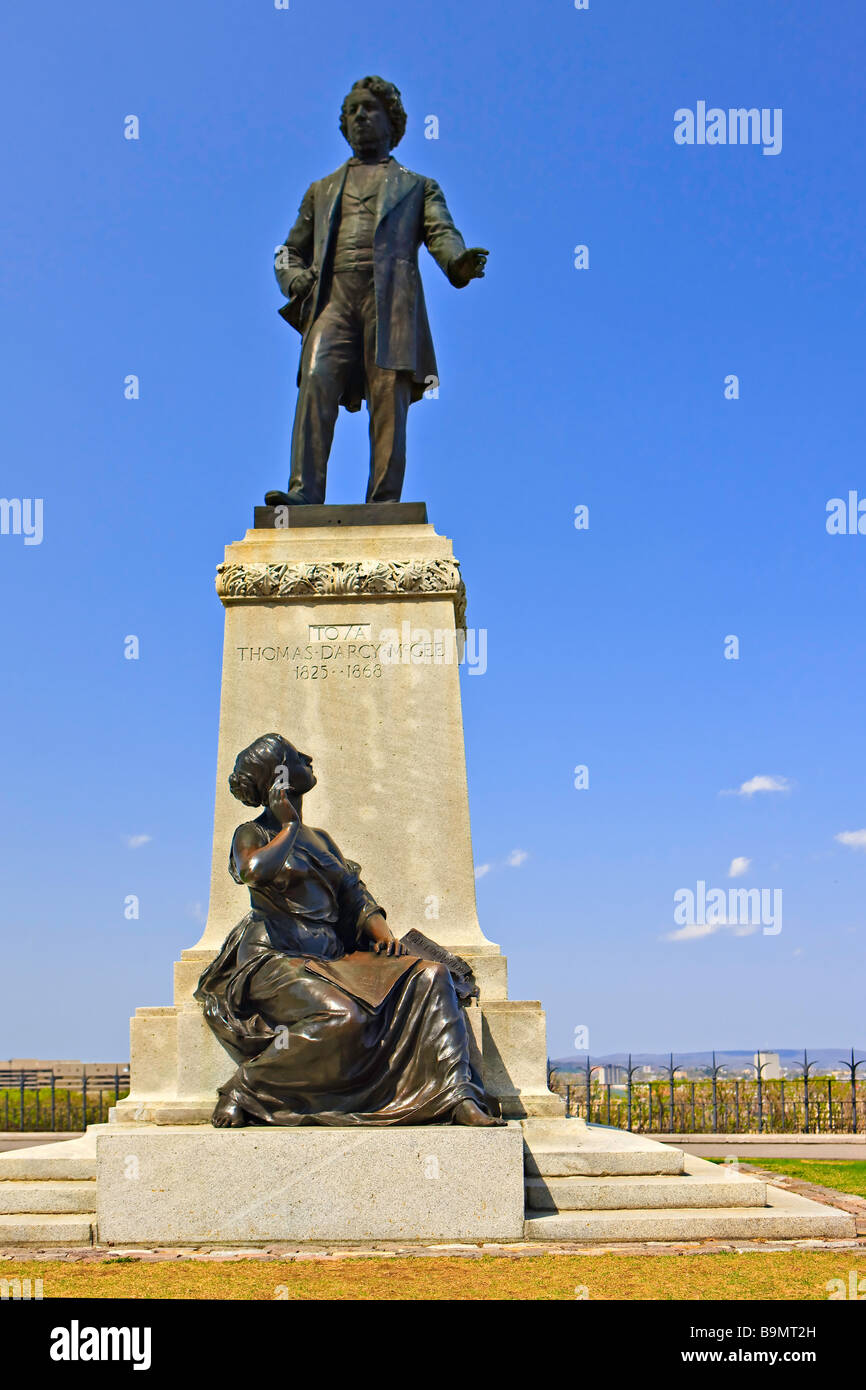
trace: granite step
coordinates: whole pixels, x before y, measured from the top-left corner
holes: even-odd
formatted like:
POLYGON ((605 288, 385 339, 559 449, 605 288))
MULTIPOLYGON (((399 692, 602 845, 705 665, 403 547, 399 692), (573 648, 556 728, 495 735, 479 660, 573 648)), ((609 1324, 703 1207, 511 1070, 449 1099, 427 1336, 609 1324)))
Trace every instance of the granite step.
POLYGON ((526 1183, 527 1204, 530 1208, 544 1210, 594 1210, 723 1207, 763 1207, 766 1203, 766 1183, 749 1175, 742 1174, 728 1166, 722 1167, 691 1155, 680 1154, 684 1168, 680 1174, 642 1175, 528 1177, 526 1183))
POLYGON ((107 1125, 89 1126, 85 1134, 76 1139, 12 1150, 0 1154, 0 1181, 7 1179, 22 1180, 79 1180, 96 1179, 96 1136, 107 1129, 107 1125))
POLYGON ((96 1206, 96 1179, 82 1180, 20 1180, 0 1179, 0 1215, 23 1214, 80 1214, 94 1211, 96 1206))
POLYGON ((615 1151, 588 1148, 553 1150, 535 1148, 524 1150, 525 1171, 528 1177, 548 1178, 579 1176, 593 1177, 616 1176, 681 1176, 684 1169, 682 1152, 665 1148, 661 1154, 649 1150, 615 1151))
POLYGON ((90 1126, 85 1134, 76 1139, 21 1148, 0 1154, 0 1248, 10 1246, 54 1247, 93 1245, 96 1231, 96 1136, 108 1126, 90 1126))
POLYGON ((96 1227, 96 1212, 78 1214, 58 1213, 34 1213, 0 1214, 0 1249, 9 1246, 26 1245, 38 1247, 88 1245, 93 1244, 96 1227))
POLYGON ((766 1186, 763 1182, 725 1177, 708 1180, 699 1177, 667 1175, 629 1176, 529 1178, 526 1184, 527 1206, 532 1209, 560 1211, 638 1209, 732 1207, 763 1207, 766 1203, 766 1186))
POLYGON ((525 1170, 528 1177, 543 1177, 653 1175, 681 1175, 684 1170, 684 1156, 682 1151, 622 1130, 590 1126, 580 1119, 523 1120, 525 1170))
POLYGON ((814 1202, 768 1185, 766 1207, 688 1208, 664 1208, 616 1210, 529 1212, 525 1224, 525 1239, 530 1240, 584 1243, 671 1242, 706 1240, 829 1239, 854 1239, 856 1232, 855 1219, 839 1209, 814 1202))

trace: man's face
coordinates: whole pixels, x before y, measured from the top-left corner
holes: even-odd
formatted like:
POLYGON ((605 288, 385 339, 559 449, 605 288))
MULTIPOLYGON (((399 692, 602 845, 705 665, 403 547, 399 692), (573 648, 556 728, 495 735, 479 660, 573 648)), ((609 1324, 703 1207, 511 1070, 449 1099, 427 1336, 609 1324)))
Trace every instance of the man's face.
POLYGON ((345 105, 346 122, 349 142, 356 155, 381 148, 386 154, 390 146, 391 134, 390 123, 384 107, 374 95, 366 88, 355 88, 348 96, 345 105))

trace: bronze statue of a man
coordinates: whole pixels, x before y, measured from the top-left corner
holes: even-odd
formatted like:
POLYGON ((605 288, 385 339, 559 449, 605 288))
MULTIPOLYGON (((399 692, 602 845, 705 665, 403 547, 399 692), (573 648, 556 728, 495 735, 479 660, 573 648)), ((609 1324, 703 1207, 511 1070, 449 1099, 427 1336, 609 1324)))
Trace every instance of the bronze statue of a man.
POLYGON ((304 197, 296 223, 276 255, 276 279, 289 302, 278 312, 303 335, 288 492, 272 491, 264 498, 269 505, 321 504, 325 498, 327 464, 340 403, 353 412, 366 397, 370 419, 370 470, 366 502, 399 502, 405 469, 407 408, 439 379, 416 256, 422 241, 456 288, 483 276, 488 252, 482 248, 467 248, 452 219, 438 183, 406 169, 389 154, 405 133, 406 116, 397 87, 371 75, 357 81, 343 103, 339 126, 354 155, 335 172, 311 185, 304 197))

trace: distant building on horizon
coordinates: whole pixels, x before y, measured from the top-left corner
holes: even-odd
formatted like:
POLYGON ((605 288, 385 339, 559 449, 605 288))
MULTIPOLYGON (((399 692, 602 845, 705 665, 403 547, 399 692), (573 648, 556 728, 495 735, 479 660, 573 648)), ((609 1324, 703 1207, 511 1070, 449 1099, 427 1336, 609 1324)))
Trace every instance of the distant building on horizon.
POLYGON ((756 1069, 756 1076, 758 1066, 761 1066, 761 1080, 782 1080, 784 1073, 780 1061, 779 1052, 762 1052, 753 1054, 753 1063, 756 1069))
POLYGON ((88 1083, 114 1084, 115 1075, 122 1080, 129 1080, 129 1061, 85 1063, 77 1059, 10 1058, 6 1060, 0 1059, 0 1086, 8 1087, 18 1085, 22 1076, 27 1086, 38 1081, 43 1086, 48 1083, 53 1072, 56 1085, 80 1084, 82 1075, 86 1075, 88 1083))

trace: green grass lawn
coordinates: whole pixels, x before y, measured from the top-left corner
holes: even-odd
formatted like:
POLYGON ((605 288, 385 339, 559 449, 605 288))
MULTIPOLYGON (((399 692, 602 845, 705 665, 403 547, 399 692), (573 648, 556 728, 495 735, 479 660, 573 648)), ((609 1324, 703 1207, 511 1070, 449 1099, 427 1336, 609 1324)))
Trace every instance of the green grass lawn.
MULTIPOLYGON (((740 1161, 774 1172, 850 1194, 866 1198, 866 1160, 808 1160, 767 1157, 739 1154, 740 1161)), ((711 1161, 723 1164, 724 1159, 718 1158, 711 1161)))

